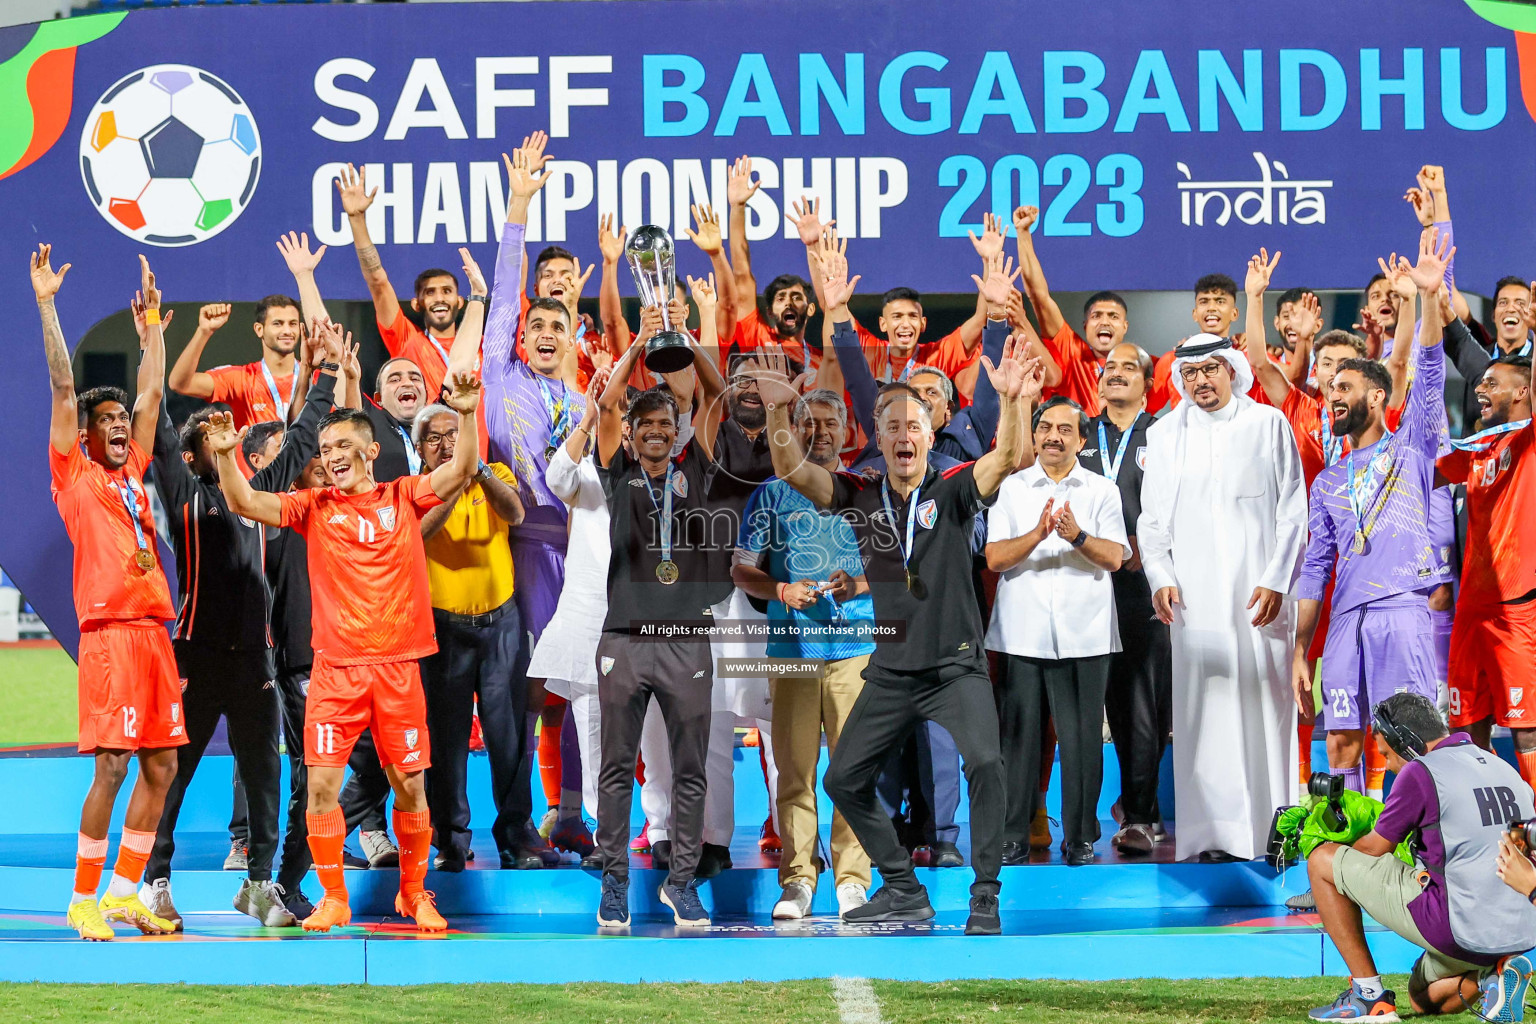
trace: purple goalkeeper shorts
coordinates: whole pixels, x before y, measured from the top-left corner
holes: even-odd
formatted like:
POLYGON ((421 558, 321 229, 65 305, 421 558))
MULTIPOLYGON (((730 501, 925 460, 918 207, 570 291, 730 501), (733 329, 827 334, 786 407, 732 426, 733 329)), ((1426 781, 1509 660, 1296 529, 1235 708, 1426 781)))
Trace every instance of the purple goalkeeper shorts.
POLYGON ((1370 722, 1373 706, 1396 693, 1411 692, 1436 702, 1438 690, 1433 626, 1425 593, 1407 593, 1362 605, 1345 612, 1333 611, 1322 657, 1321 679, 1324 727, 1330 731, 1364 729, 1370 722))
POLYGON ((513 530, 511 547, 514 565, 515 598, 524 629, 537 641, 555 612, 564 585, 564 563, 566 552, 566 527, 560 512, 544 506, 536 506, 530 509, 524 523, 513 530))

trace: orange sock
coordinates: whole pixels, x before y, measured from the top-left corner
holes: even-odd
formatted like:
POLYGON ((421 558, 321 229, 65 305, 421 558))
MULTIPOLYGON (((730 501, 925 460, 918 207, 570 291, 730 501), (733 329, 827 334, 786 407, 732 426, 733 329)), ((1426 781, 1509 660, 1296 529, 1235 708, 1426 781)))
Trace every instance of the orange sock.
POLYGON ((77 856, 74 887, 74 892, 81 896, 94 895, 99 887, 108 848, 107 838, 95 839, 81 832, 77 837, 77 856))
POLYGON ((540 723, 537 755, 540 771, 541 783, 549 806, 553 807, 558 805, 560 797, 560 784, 562 771, 560 745, 560 726, 551 724, 547 718, 540 723))
POLYGON ((342 859, 346 826, 344 814, 339 806, 324 814, 307 813, 308 841, 316 874, 327 895, 343 902, 348 902, 342 859))
POLYGON ((1519 773, 1528 784, 1536 786, 1533 782, 1536 777, 1536 751, 1524 751, 1516 750, 1519 773))
POLYGON ((429 811, 409 813, 394 809, 392 813, 392 820, 400 851, 400 891, 407 895, 423 891, 432 834, 429 811))
POLYGON ((141 882, 146 863, 152 850, 156 836, 154 832, 139 831, 125 828, 121 837, 118 857, 114 866, 114 875, 122 878, 136 885, 141 882))
POLYGON ((1314 729, 1314 724, 1310 722, 1298 722, 1298 760, 1299 784, 1304 788, 1309 780, 1312 764, 1312 745, 1314 729))
POLYGON ((1365 737, 1366 787, 1368 793, 1383 791, 1386 772, 1386 759, 1379 749, 1369 729, 1365 737))

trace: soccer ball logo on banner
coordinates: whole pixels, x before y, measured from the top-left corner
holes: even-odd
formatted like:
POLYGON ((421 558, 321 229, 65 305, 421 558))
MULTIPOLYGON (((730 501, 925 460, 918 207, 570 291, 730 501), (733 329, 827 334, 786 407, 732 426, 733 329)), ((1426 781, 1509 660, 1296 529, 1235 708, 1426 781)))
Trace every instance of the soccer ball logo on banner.
POLYGON ((135 71, 111 86, 89 111, 80 142, 81 171, 86 191, 98 211, 114 228, 138 241, 163 246, 191 245, 213 237, 234 222, 253 196, 260 170, 260 137, 249 107, 231 87, 212 74, 184 64, 160 64, 135 71))

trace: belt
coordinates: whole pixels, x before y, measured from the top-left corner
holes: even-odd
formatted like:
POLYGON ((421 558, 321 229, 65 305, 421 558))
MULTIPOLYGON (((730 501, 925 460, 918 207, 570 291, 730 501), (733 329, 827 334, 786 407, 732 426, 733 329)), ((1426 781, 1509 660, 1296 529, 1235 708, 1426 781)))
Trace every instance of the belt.
POLYGON ((509 598, 505 603, 492 611, 476 614, 463 614, 434 608, 434 615, 439 616, 446 622, 452 625, 481 628, 488 627, 516 609, 515 598, 509 598))

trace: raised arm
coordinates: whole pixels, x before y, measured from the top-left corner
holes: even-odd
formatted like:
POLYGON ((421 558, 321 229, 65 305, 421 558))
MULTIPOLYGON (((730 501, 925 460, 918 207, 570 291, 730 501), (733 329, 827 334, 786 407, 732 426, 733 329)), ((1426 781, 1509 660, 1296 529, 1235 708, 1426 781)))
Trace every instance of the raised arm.
POLYGON ((1286 378, 1294 388, 1304 388, 1311 369, 1311 355, 1313 342, 1323 322, 1320 301, 1315 294, 1308 292, 1300 297, 1301 315, 1295 322, 1297 326, 1297 339, 1289 360, 1283 369, 1286 378))
POLYGON ((1246 355, 1255 375, 1271 404, 1278 408, 1282 406, 1291 389, 1291 382, 1280 368, 1269 359, 1265 342, 1264 295, 1268 288, 1273 272, 1281 257, 1280 250, 1271 256, 1262 247, 1258 254, 1249 259, 1245 284, 1247 303, 1243 343, 1246 355))
MULTIPOLYGON (((536 132, 522 140, 523 144, 510 155, 502 154, 508 175, 510 197, 507 218, 498 247, 489 310, 486 316, 483 346, 482 373, 487 381, 499 380, 505 377, 517 357, 515 343, 522 311, 525 233, 528 209, 532 199, 549 178, 543 168, 551 158, 543 154, 545 133, 536 132)), ((456 335, 454 351, 459 351, 456 335)))
MULTIPOLYGON (((697 229, 691 230, 684 226, 683 231, 689 238, 710 260, 717 289, 715 313, 713 319, 717 339, 727 341, 731 338, 739 315, 734 274, 725 253, 718 215, 710 206, 694 204, 690 209, 697 229)), ((701 331, 703 326, 703 318, 701 313, 701 331)))
POLYGON ((715 333, 716 281, 712 274, 705 280, 688 277, 687 282, 695 303, 698 307, 700 323, 698 343, 689 338, 689 346, 693 353, 698 392, 693 414, 694 438, 703 454, 712 454, 720 420, 721 401, 727 385, 719 369, 717 337, 715 333))
POLYGON ((1417 289, 1410 275, 1408 261, 1393 253, 1387 261, 1378 260, 1378 265, 1386 275, 1391 286, 1400 299, 1397 321, 1394 330, 1392 351, 1385 356, 1384 363, 1392 379, 1394 404, 1406 394, 1409 372, 1413 362, 1414 305, 1417 289))
POLYGON ((51 245, 44 243, 30 258, 30 278, 39 310, 52 394, 52 407, 50 427, 50 442, 55 451, 67 455, 79 442, 79 421, 71 360, 55 306, 55 296, 71 265, 66 263, 56 273, 50 265, 51 245))
POLYGON ((148 452, 153 450, 165 383, 165 348, 160 314, 161 294, 156 285, 156 279, 145 256, 140 255, 141 275, 141 293, 146 324, 144 344, 137 376, 137 383, 131 423, 132 437, 142 450, 148 452))
MULTIPOLYGON (((369 191, 366 184, 366 170, 349 165, 338 174, 336 185, 352 234, 359 265, 371 296, 378 324, 385 326, 392 325, 401 313, 401 306, 370 236, 366 221, 366 212, 372 204, 378 191, 378 185, 369 191)), ((400 351, 390 350, 391 358, 400 355, 400 351)))
MULTIPOLYGON (((993 213, 986 213, 983 218, 984 230, 980 237, 967 231, 977 255, 981 258, 984 275, 988 273, 993 259, 1001 257, 1010 226, 993 213)), ((958 329, 967 359, 973 356, 981 343, 988 314, 988 305, 984 295, 979 289, 977 300, 972 315, 963 322, 958 329)))
POLYGON ((515 486, 508 483, 487 466, 478 466, 473 478, 480 482, 487 502, 493 512, 507 525, 515 527, 524 522, 525 510, 515 486))
POLYGON ((615 214, 605 214, 600 217, 598 238, 602 261, 599 294, 599 318, 604 339, 609 351, 618 356, 626 350, 631 340, 629 328, 623 314, 619 278, 627 232, 623 224, 614 229, 615 214))
POLYGON ((170 370, 168 385, 172 391, 186 396, 207 400, 211 399, 215 391, 216 384, 213 376, 197 369, 207 343, 215 332, 228 321, 232 309, 228 303, 205 304, 200 308, 198 325, 188 343, 179 354, 170 370))
POLYGON ((598 398, 599 412, 597 423, 597 463, 604 468, 610 466, 622 443, 623 429, 623 418, 620 409, 631 373, 644 350, 644 344, 638 340, 619 359, 598 398))
POLYGON ((455 373, 449 377, 448 388, 451 393, 445 397, 445 404, 460 414, 459 435, 451 461, 438 466, 430 475, 430 484, 436 496, 447 502, 463 491, 477 471, 479 467, 477 410, 480 396, 480 381, 471 374, 455 373))
MULTIPOLYGON (((290 232, 278 239, 277 247, 296 283, 301 305, 301 316, 306 324, 330 321, 313 274, 328 247, 321 245, 315 252, 310 252, 307 233, 290 232)), ((313 342, 314 330, 308 339, 301 343, 294 391, 289 406, 289 424, 295 423, 303 409, 314 365, 332 360, 328 358, 315 358, 313 342)), ((340 345, 334 353, 338 362, 345 347, 340 345)))
MULTIPOLYGON (((808 278, 811 282, 817 307, 826 311, 830 308, 826 302, 822 287, 822 281, 825 272, 820 259, 819 246, 824 233, 835 225, 835 218, 823 222, 820 218, 820 198, 803 197, 794 202, 790 210, 785 212, 785 219, 796 228, 807 255, 808 278)), ((828 329, 824 327, 824 345, 829 336, 828 329)))
MULTIPOLYGON (((983 277, 971 275, 978 288, 978 305, 983 310, 984 330, 984 355, 993 366, 1000 365, 1010 337, 1007 309, 1008 298, 1013 291, 1012 278, 1017 274, 1004 259, 1000 247, 984 260, 983 277)), ((999 396, 989 374, 978 374, 969 416, 984 452, 990 449, 997 432, 1001 410, 999 396)), ((1034 331, 1026 325, 1017 336, 1013 350, 1015 359, 1023 361, 1038 354, 1043 347, 1034 344, 1034 331)))
POLYGON ((752 272, 746 226, 746 209, 748 201, 760 186, 761 182, 752 180, 752 165, 750 157, 743 156, 734 163, 729 172, 727 192, 729 209, 730 261, 734 274, 736 299, 743 314, 754 308, 757 300, 757 286, 752 272))
POLYGON ((851 401, 850 413, 866 438, 874 438, 874 409, 878 396, 879 387, 866 360, 847 304, 861 277, 850 277, 846 255, 847 239, 839 240, 829 227, 818 242, 817 248, 821 279, 818 292, 827 303, 824 321, 824 338, 828 339, 838 365, 843 384, 851 401))
MULTIPOLYGON (((488 299, 478 298, 467 303, 450 350, 449 372, 473 374, 479 357, 482 338, 486 319, 488 299)), ((466 246, 458 249, 471 296, 488 296, 487 283, 481 269, 466 246)))
POLYGON ((1033 465, 1034 455, 1031 433, 1026 427, 1033 404, 1039 397, 1043 384, 1043 372, 1038 358, 1023 362, 1017 358, 1015 341, 1011 337, 1005 345, 1001 362, 995 367, 986 356, 982 357, 982 371, 988 375, 1000 398, 1000 410, 996 447, 975 462, 974 475, 977 488, 983 499, 995 494, 1005 478, 1018 469, 1033 465))
MULTIPOLYGON (((1044 385, 1046 389, 1057 388, 1063 379, 1063 372, 1053 356, 1049 346, 1044 344, 1026 313, 1023 292, 1013 288, 1010 292, 1006 308, 1006 315, 1009 323, 1015 332, 1026 332, 1032 340, 1029 355, 1040 358, 1042 364, 1044 385)), ((978 390, 980 385, 980 380, 978 376, 978 390)))
POLYGON ((1013 224, 1016 234, 1018 256, 1025 294, 1035 309, 1042 337, 1053 338, 1066 323, 1059 307, 1051 296, 1044 273, 1033 244, 1031 230, 1039 215, 1038 207, 1022 206, 1013 212, 1013 224))
MULTIPOLYGON (((317 431, 319 420, 331 411, 341 374, 341 370, 321 370, 306 395, 298 415, 285 433, 279 450, 272 460, 253 475, 250 481, 252 489, 277 492, 288 489, 318 450, 317 431)), ((345 357, 338 358, 328 351, 320 361, 340 363, 345 357)), ((350 343, 350 335, 346 335, 345 345, 350 343)))
POLYGON ((834 478, 830 472, 804 457, 792 424, 792 413, 799 396, 798 387, 787 378, 783 356, 763 354, 761 363, 754 372, 766 411, 766 430, 775 474, 818 506, 827 508, 834 498, 834 478))
POLYGON ((217 461, 220 485, 231 511, 235 514, 271 526, 281 526, 281 501, 276 493, 256 490, 246 477, 236 455, 240 439, 234 428, 232 413, 216 412, 209 418, 206 437, 207 442, 217 461))

